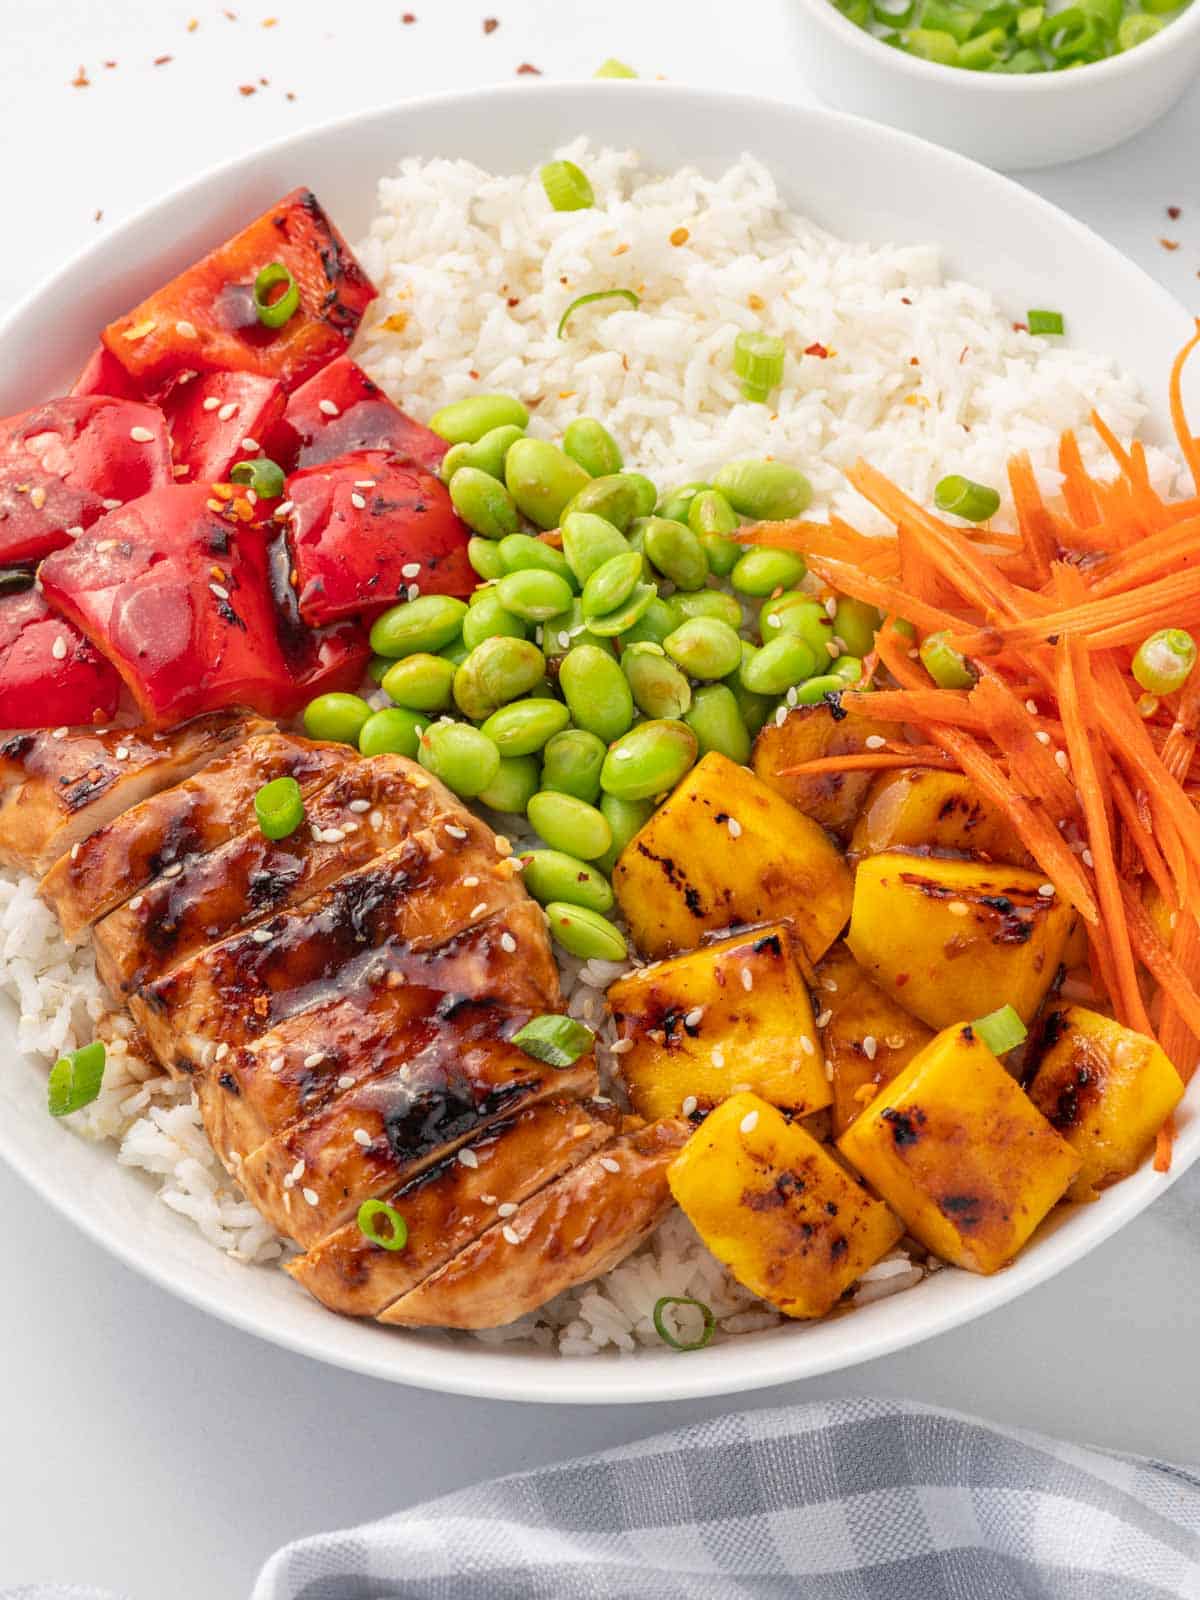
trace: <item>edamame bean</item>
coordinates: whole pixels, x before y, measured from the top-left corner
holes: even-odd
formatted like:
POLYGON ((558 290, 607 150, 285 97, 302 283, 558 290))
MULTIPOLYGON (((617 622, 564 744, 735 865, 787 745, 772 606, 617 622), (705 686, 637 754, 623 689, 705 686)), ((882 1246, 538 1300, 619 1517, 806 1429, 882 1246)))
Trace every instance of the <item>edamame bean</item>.
POLYGON ((583 618, 581 600, 575 596, 570 609, 548 620, 542 625, 543 649, 549 659, 559 659, 577 642, 595 642, 609 654, 615 656, 615 648, 607 639, 593 638, 589 635, 583 618))
POLYGON ((661 645, 668 635, 678 627, 684 619, 677 605, 682 596, 673 596, 670 600, 664 601, 656 596, 636 623, 622 634, 622 644, 625 649, 636 643, 650 642, 661 645))
POLYGON ((442 595, 426 595, 390 608, 375 621, 370 630, 370 646, 376 654, 396 658, 419 652, 434 653, 453 642, 460 634, 468 609, 462 600, 442 595))
POLYGON ((572 570, 562 552, 542 540, 523 533, 516 533, 508 536, 500 541, 499 548, 504 575, 524 570, 541 570, 553 572, 567 582, 569 586, 573 586, 573 575, 572 570))
POLYGON ((308 703, 303 712, 303 725, 308 736, 312 739, 356 745, 361 729, 373 713, 368 702, 355 694, 332 692, 318 696, 308 703))
POLYGON ((828 660, 827 644, 832 641, 834 630, 832 620, 819 602, 793 591, 765 601, 759 612, 760 633, 764 642, 786 633, 799 636, 810 646, 818 663, 828 660))
POLYGON ((657 488, 649 478, 639 473, 626 472, 621 475, 626 483, 633 488, 635 496, 635 517, 652 515, 658 498, 657 488))
POLYGON ((643 494, 639 485, 626 475, 618 473, 592 479, 574 495, 563 511, 562 520, 574 515, 586 513, 601 517, 622 532, 626 531, 638 513, 638 508, 643 502, 643 494))
POLYGON ((735 694, 725 684, 708 684, 696 691, 691 707, 684 719, 697 738, 701 755, 716 750, 737 764, 747 764, 751 751, 751 736, 742 717, 735 694))
POLYGON ((602 638, 608 638, 623 635, 641 618, 657 597, 657 589, 653 583, 639 583, 623 604, 614 610, 602 616, 589 619, 586 625, 589 634, 602 638))
POLYGON ((382 681, 383 688, 396 705, 419 711, 443 711, 450 705, 456 668, 454 664, 439 655, 421 652, 411 655, 391 664, 382 681))
POLYGON ((553 572, 541 569, 529 569, 511 573, 499 581, 496 590, 502 605, 511 613, 527 621, 540 622, 559 614, 570 606, 572 598, 571 588, 566 579, 553 572))
POLYGON ((713 485, 724 494, 736 513, 754 520, 782 520, 801 515, 811 502, 812 490, 809 481, 799 469, 779 461, 741 460, 726 464, 717 474, 713 485))
POLYGON ((601 855, 612 845, 612 835, 610 825, 598 808, 569 794, 559 791, 541 790, 528 802, 527 813, 530 823, 550 847, 585 860, 591 860, 601 855))
POLYGON ((604 913, 613 906, 614 896, 606 877, 582 859, 557 850, 547 849, 523 852, 519 858, 523 864, 522 880, 529 893, 541 903, 564 902, 574 906, 583 906, 598 913, 604 913))
POLYGON ((529 419, 525 406, 513 396, 502 394, 479 394, 444 405, 430 418, 429 427, 452 445, 477 443, 488 433, 502 426, 526 427, 529 419))
POLYGON ((668 520, 687 522, 691 503, 696 496, 711 487, 706 482, 698 481, 685 484, 667 494, 658 505, 656 514, 668 520))
POLYGON ((550 902, 545 908, 549 930, 553 938, 570 954, 585 960, 624 961, 628 955, 628 948, 624 935, 606 918, 586 907, 560 902, 550 902))
POLYGON ((609 793, 602 793, 599 802, 600 809, 609 822, 613 837, 613 842, 608 851, 596 860, 597 869, 610 876, 620 855, 640 831, 655 809, 653 800, 628 800, 609 793))
POLYGON ((848 655, 861 657, 873 650, 875 633, 881 623, 880 614, 876 608, 864 602, 848 597, 842 597, 838 599, 833 620, 833 634, 841 643, 848 655))
POLYGON ((846 687, 853 687, 857 685, 863 674, 863 662, 861 658, 850 655, 841 655, 833 662, 831 668, 831 675, 838 678, 846 687))
POLYGON ((786 634, 768 641, 748 661, 744 655, 740 674, 746 687, 757 694, 778 695, 803 682, 813 674, 818 664, 814 653, 805 641, 797 635, 786 634))
MULTIPOLYGON (((774 707, 774 697, 755 693, 744 687, 740 669, 726 677, 725 683, 736 699, 740 715, 752 738, 757 735, 767 721, 774 707)), ((753 648, 743 644, 743 662, 746 658, 746 651, 753 648)))
POLYGON ((606 753, 606 746, 598 737, 582 728, 567 728, 549 738, 542 752, 541 788, 566 793, 593 804, 600 793, 600 773, 606 753))
POLYGON ((530 799, 539 788, 540 778, 539 764, 535 756, 501 757, 497 777, 476 797, 478 801, 496 811, 523 816, 530 799))
POLYGON ((602 770, 601 783, 605 792, 630 800, 648 799, 673 788, 696 761, 699 747, 697 737, 685 723, 674 720, 651 720, 637 725, 611 745, 602 770))
POLYGON ((642 576, 644 559, 639 553, 627 549, 624 553, 615 555, 591 573, 584 585, 582 596, 582 608, 585 619, 600 617, 621 607, 630 596, 642 576))
POLYGON ((370 660, 368 666, 368 675, 377 684, 381 683, 383 677, 394 663, 391 658, 375 655, 370 660))
POLYGON ((486 581, 494 580, 504 575, 505 571, 498 544, 489 539, 477 535, 468 540, 468 558, 472 567, 479 577, 486 581))
POLYGON ((610 654, 595 644, 576 644, 562 659, 559 671, 559 685, 576 725, 592 733, 607 744, 623 735, 632 725, 634 712, 632 696, 622 670, 610 654))
POLYGON ((502 636, 524 639, 527 635, 527 627, 524 621, 510 612, 504 607, 496 588, 492 587, 477 594, 462 623, 462 642, 470 652, 487 639, 502 636))
POLYGON ((670 604, 679 613, 681 621, 694 617, 711 617, 722 621, 736 630, 741 628, 743 621, 742 607, 734 597, 721 590, 704 588, 690 593, 680 593, 672 596, 670 604))
POLYGON ((449 485, 450 498, 459 517, 474 532, 489 539, 498 540, 516 532, 520 525, 516 505, 505 485, 485 472, 470 466, 463 466, 456 471, 449 485))
POLYGON ((562 553, 577 582, 583 586, 609 560, 630 552, 631 546, 614 525, 596 514, 587 512, 571 512, 564 516, 561 527, 563 544, 562 553))
POLYGON ((743 553, 745 547, 733 539, 718 534, 706 534, 701 536, 701 542, 708 560, 711 572, 718 577, 728 577, 743 553))
POLYGON ((531 698, 512 702, 503 706, 486 719, 480 730, 495 743, 504 757, 530 756, 540 750, 552 736, 566 728, 570 720, 569 710, 562 702, 551 698, 531 698))
POLYGON ((657 570, 682 590, 698 590, 704 585, 709 573, 708 561, 699 538, 685 525, 662 518, 650 517, 644 531, 644 544, 646 556, 657 570))
POLYGON ((465 660, 470 652, 468 646, 460 638, 437 653, 439 658, 447 660, 457 667, 465 660))
POLYGON ((483 721, 501 706, 527 693, 541 681, 545 668, 545 659, 540 650, 529 641, 505 636, 487 638, 474 649, 455 674, 453 689, 455 700, 464 715, 473 721, 483 721))
POLYGON ((562 447, 566 454, 578 463, 593 479, 619 473, 623 464, 621 452, 614 438, 600 422, 592 418, 582 417, 571 421, 564 433, 562 447))
POLYGON ((512 443, 524 436, 524 429, 513 425, 505 425, 490 430, 476 444, 462 443, 453 446, 443 459, 440 472, 443 482, 448 484, 456 471, 462 466, 470 466, 502 480, 505 456, 512 443))
POLYGON ((527 437, 517 441, 509 448, 505 462, 505 484, 520 511, 540 528, 549 529, 556 527, 565 508, 581 489, 593 482, 579 465, 555 446, 546 441, 527 437))
POLYGON ((495 744, 478 730, 460 722, 441 720, 426 727, 420 735, 417 755, 419 763, 461 797, 474 798, 491 785, 499 774, 500 754, 495 744))
POLYGON ((742 657, 742 642, 736 631, 727 623, 713 617, 694 617, 687 620, 664 641, 663 649, 690 677, 708 680, 720 679, 738 667, 742 657))
POLYGON ((417 755, 420 734, 429 726, 428 718, 406 708, 392 707, 376 712, 363 724, 358 737, 358 747, 362 756, 372 756, 384 753, 400 754, 413 760, 417 755))
POLYGON ((687 517, 688 526, 699 536, 711 534, 718 535, 727 535, 736 531, 740 525, 738 516, 725 496, 718 489, 701 490, 692 499, 688 508, 687 517))
POLYGON ((753 546, 742 554, 730 573, 730 583, 735 590, 751 596, 767 596, 780 589, 791 589, 804 577, 806 569, 803 559, 789 551, 753 546))
POLYGON ((840 694, 846 690, 847 684, 833 673, 821 676, 813 677, 796 686, 796 703, 802 705, 812 705, 822 703, 830 694, 840 694))
POLYGON ((621 666, 638 709, 647 717, 658 719, 677 719, 683 717, 692 703, 692 692, 686 677, 665 655, 662 646, 647 643, 625 647, 621 657, 621 666))

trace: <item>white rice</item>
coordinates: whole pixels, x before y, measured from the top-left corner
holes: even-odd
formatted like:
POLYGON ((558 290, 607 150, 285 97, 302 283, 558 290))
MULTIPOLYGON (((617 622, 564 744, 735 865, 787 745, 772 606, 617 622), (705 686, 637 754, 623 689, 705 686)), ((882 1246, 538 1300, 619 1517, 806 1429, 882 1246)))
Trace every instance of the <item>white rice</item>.
MULTIPOLYGON (((628 463, 666 488, 711 475, 734 457, 771 455, 802 465, 815 487, 813 515, 837 513, 866 530, 883 524, 845 483, 841 473, 862 455, 921 500, 950 471, 1000 486, 1010 454, 1027 450, 1048 493, 1058 489, 1057 444, 1064 428, 1078 429, 1087 466, 1107 472, 1108 459, 1085 422, 1095 406, 1123 439, 1135 434, 1145 414, 1135 383, 1105 358, 1013 328, 1025 308, 999 306, 989 292, 942 276, 938 248, 839 241, 784 207, 769 172, 747 157, 713 180, 688 167, 665 177, 645 172, 632 151, 594 150, 581 140, 559 152, 586 167, 598 200, 594 209, 553 213, 536 175, 494 176, 466 162, 409 160, 380 184, 380 208, 360 254, 381 291, 356 351, 363 365, 406 410, 424 420, 449 400, 496 389, 519 394, 533 412, 530 433, 554 438, 579 414, 596 415, 618 437, 628 463), (736 332, 755 328, 780 335, 788 348, 784 380, 769 407, 744 403, 730 361, 736 332), (642 297, 638 311, 617 302, 581 309, 563 342, 555 334, 562 312, 580 293, 629 286, 642 297), (830 356, 803 353, 818 343, 830 356)), ((100 1099, 70 1121, 84 1137, 112 1140, 119 1162, 147 1174, 163 1203, 192 1221, 213 1245, 246 1262, 273 1262, 290 1249, 261 1220, 216 1159, 189 1093, 128 1047, 129 1019, 110 1014, 88 942, 69 945, 29 879, 0 875, 0 995, 16 1008, 19 1048, 48 1061, 99 1033, 109 1041, 109 1062, 100 1099)), ((781 1316, 735 1282, 676 1211, 639 1250, 601 1280, 570 1291, 516 1324, 477 1335, 489 1344, 526 1340, 572 1357, 658 1345, 652 1308, 664 1294, 696 1298, 712 1308, 721 1338, 774 1326, 781 1316)), ((605 1093, 614 1088, 616 1058, 604 991, 624 965, 560 960, 569 1011, 598 1030, 605 1093)), ((907 1242, 866 1273, 852 1299, 858 1305, 910 1287, 938 1266, 907 1242)), ((1161 451, 1147 452, 1155 486, 1169 492, 1178 464, 1161 451)))

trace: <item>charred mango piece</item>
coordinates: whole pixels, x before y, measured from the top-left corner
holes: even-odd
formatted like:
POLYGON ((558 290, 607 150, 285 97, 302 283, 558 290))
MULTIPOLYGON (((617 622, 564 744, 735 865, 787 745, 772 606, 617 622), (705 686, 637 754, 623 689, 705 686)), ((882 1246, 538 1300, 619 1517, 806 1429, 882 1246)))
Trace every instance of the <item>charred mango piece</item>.
POLYGON ((814 991, 826 1060, 832 1073, 833 1123, 835 1134, 844 1132, 883 1085, 888 1084, 932 1037, 932 1031, 881 990, 858 964, 843 943, 835 944, 816 968, 814 991))
POLYGON ((620 1037, 631 1045, 620 1058, 620 1071, 637 1112, 648 1119, 713 1108, 741 1086, 800 1115, 828 1106, 831 1097, 811 1007, 787 927, 779 925, 717 943, 634 972, 613 985, 608 994, 620 1037))
POLYGON ((870 856, 858 866, 848 944, 856 959, 887 994, 935 1029, 987 1013, 1008 1002, 1028 1024, 1056 974, 1074 919, 1074 911, 1039 874, 1018 868, 951 859, 922 858, 899 852, 870 856))
POLYGON ((889 738, 894 730, 863 716, 839 709, 836 713, 827 705, 798 707, 790 711, 781 725, 771 720, 758 735, 753 749, 753 769, 761 780, 815 821, 834 831, 848 830, 853 824, 873 776, 869 771, 788 775, 788 770, 815 759, 862 752, 869 737, 889 738))
POLYGON ((708 1247, 742 1284, 793 1318, 818 1318, 828 1313, 848 1287, 898 1241, 903 1226, 887 1207, 870 1197, 802 1126, 788 1122, 777 1109, 753 1094, 738 1094, 713 1111, 675 1159, 667 1175, 673 1195, 708 1247))
POLYGON ((1159 1129, 1183 1096, 1183 1084, 1176 1069, 1155 1041, 1124 1026, 1112 1019, 1076 1005, 1049 1012, 1042 1027, 1042 1054, 1029 1090, 1030 1098, 1082 1160, 1082 1167, 1067 1196, 1073 1200, 1091 1200, 1098 1191, 1131 1174, 1145 1157, 1159 1129))
POLYGON ((899 848, 957 852, 1030 868, 1034 864, 1013 829, 997 808, 982 798, 963 774, 924 768, 906 768, 876 776, 865 799, 849 845, 853 855, 866 856, 899 848))
POLYGON ((753 773, 713 751, 699 762, 623 851, 614 873, 614 888, 639 950, 653 958, 696 947, 704 934, 740 924, 789 923, 809 961, 818 960, 846 923, 852 894, 851 876, 839 850, 822 828, 761 782, 753 773))
POLYGON ((1080 1157, 1060 1136, 969 1025, 959 1024, 941 1031, 876 1098, 837 1142, 841 1151, 903 1221, 907 1230, 943 1260, 979 1273, 992 1274, 1014 1257, 1080 1171, 1080 1157))

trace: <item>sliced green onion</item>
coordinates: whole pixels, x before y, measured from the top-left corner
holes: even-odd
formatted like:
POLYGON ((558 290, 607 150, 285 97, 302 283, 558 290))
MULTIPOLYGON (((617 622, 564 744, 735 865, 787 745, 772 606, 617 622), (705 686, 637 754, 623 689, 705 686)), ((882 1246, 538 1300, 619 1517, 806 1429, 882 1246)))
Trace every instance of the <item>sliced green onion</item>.
POLYGON ((850 21, 855 25, 864 28, 868 28, 871 18, 871 0, 834 0, 836 7, 850 21))
POLYGON ((960 47, 958 66, 971 70, 987 70, 1002 61, 1007 47, 1006 37, 1002 29, 996 28, 972 38, 960 47))
POLYGON ((557 336, 560 340, 565 337, 565 331, 569 320, 575 311, 583 306, 615 298, 625 299, 635 310, 640 304, 640 297, 633 291, 625 287, 596 291, 579 296, 569 304, 563 313, 557 328, 557 336))
POLYGON ((979 9, 968 8, 941 0, 926 0, 921 16, 921 26, 923 30, 949 34, 959 44, 964 43, 979 27, 983 14, 979 9))
POLYGON ((1115 35, 1124 12, 1123 0, 1077 0, 1078 7, 1086 13, 1095 17, 1100 24, 1105 34, 1110 37, 1115 35))
POLYGON ((1044 5, 1027 6, 1018 12, 1016 23, 1017 38, 1022 44, 1029 45, 1036 44, 1045 15, 1044 5))
POLYGON ((1182 688, 1195 666, 1197 654, 1196 642, 1190 633, 1181 629, 1170 628, 1157 631, 1144 640, 1133 657, 1132 672, 1138 684, 1147 692, 1157 695, 1173 693, 1182 688))
POLYGON ((283 493, 286 475, 278 464, 266 457, 238 461, 231 469, 230 480, 234 483, 251 487, 257 496, 264 499, 275 499, 283 493))
POLYGON ((975 676, 964 656, 948 644, 944 633, 935 633, 928 636, 919 647, 919 656, 930 676, 939 687, 947 689, 966 689, 974 686, 975 676))
POLYGON ((1117 30, 1117 47, 1122 52, 1127 51, 1145 42, 1159 32, 1165 24, 1162 18, 1143 13, 1134 13, 1123 18, 1117 30))
POLYGON ((567 160, 559 160, 543 165, 540 171, 541 182, 548 201, 556 212, 565 212, 591 208, 595 202, 594 190, 587 176, 576 164, 567 160))
POLYGON ((596 71, 593 76, 598 79, 632 79, 638 76, 635 70, 619 60, 609 57, 596 71))
POLYGON ((1027 312, 1026 319, 1028 330, 1031 334, 1048 335, 1062 335, 1064 331, 1064 319, 1062 313, 1054 310, 1032 309, 1027 312))
POLYGON ((267 839, 276 840, 290 836, 303 822, 305 813, 303 799, 298 783, 293 777, 284 776, 267 783, 256 792, 254 799, 255 810, 261 832, 267 839))
POLYGON ((368 1199, 361 1204, 357 1213, 357 1224, 361 1232, 373 1243, 388 1251, 399 1251, 405 1248, 408 1240, 408 1227, 403 1217, 390 1205, 377 1199, 368 1199))
POLYGON ((526 1054, 556 1068, 567 1068, 592 1049, 595 1039, 593 1031, 576 1020, 561 1014, 544 1014, 533 1018, 512 1037, 512 1042, 526 1054))
POLYGON ((1000 504, 1000 495, 994 488, 974 482, 960 475, 950 475, 940 480, 935 487, 934 496, 935 504, 940 511, 958 516, 974 523, 983 523, 994 515, 1000 504))
POLYGON ((1027 1029, 1011 1003, 1006 1005, 976 1020, 970 1024, 973 1031, 994 1054, 999 1056, 1022 1044, 1027 1036, 1027 1029))
POLYGON ((786 348, 782 339, 755 331, 744 331, 736 336, 733 353, 733 369, 736 375, 744 380, 743 393, 748 400, 764 401, 770 392, 782 380, 786 348))
POLYGON ((872 0, 872 10, 874 21, 878 26, 888 29, 902 29, 911 25, 915 20, 918 0, 908 0, 897 7, 894 0, 872 0))
POLYGON ((51 1116, 60 1117, 75 1112, 96 1100, 100 1092, 106 1060, 106 1049, 103 1041, 94 1041, 57 1060, 48 1077, 48 1109, 51 1116))
POLYGON ((1039 73, 1046 71, 1046 64, 1034 48, 1025 48, 1017 51, 1007 60, 996 62, 988 70, 995 72, 1012 74, 1039 73))
POLYGON ((915 29, 903 35, 903 48, 918 58, 944 65, 957 65, 959 50, 959 45, 951 34, 944 31, 925 29, 915 29))
POLYGON ((709 1306, 693 1297, 665 1296, 658 1299, 653 1309, 653 1321, 655 1329, 662 1341, 676 1351, 689 1352, 705 1348, 710 1342, 716 1329, 716 1317, 709 1306), (667 1309, 674 1306, 685 1306, 695 1308, 703 1315, 703 1328, 698 1338, 690 1342, 682 1341, 670 1332, 665 1323, 664 1314, 667 1309))
POLYGON ((253 299, 259 321, 268 328, 277 329, 285 325, 300 307, 299 289, 291 272, 283 263, 278 261, 270 263, 259 271, 253 286, 253 299), (272 291, 281 285, 286 285, 282 294, 272 299, 272 291))

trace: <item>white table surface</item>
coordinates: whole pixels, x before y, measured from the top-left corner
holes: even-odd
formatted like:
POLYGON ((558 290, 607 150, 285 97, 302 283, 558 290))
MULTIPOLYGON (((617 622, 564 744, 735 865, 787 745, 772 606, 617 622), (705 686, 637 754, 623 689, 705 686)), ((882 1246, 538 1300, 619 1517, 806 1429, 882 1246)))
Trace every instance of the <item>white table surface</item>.
MULTIPOLYGON (((286 1539, 371 1517, 482 1478, 620 1442, 728 1408, 731 1400, 585 1411, 444 1398, 341 1374, 279 1351, 176 1303, 90 1247, 0 1167, 7 1284, 0 1307, 0 1586, 48 1578, 105 1585, 140 1600, 242 1600, 265 1555, 286 1539)), ((100 230, 199 170, 282 134, 356 109, 424 92, 508 80, 523 61, 561 78, 584 78, 609 54, 676 79, 806 99, 788 0, 650 0, 410 0, 418 20, 406 26, 393 0, 232 0, 233 22, 208 0, 4 0, 0 10, 0 138, 6 246, 0 253, 0 312, 100 230), (82 63, 91 86, 70 84, 82 63), (251 97, 237 88, 269 78, 251 97)), ((1196 1340, 1200 1325, 1200 1171, 1145 1216, 1064 1276, 985 1320, 899 1356, 828 1379, 751 1396, 753 1406, 847 1392, 909 1396, 1104 1445, 1179 1459, 1200 1459, 1196 1340)), ((1200 146, 1200 92, 1194 91, 1168 119, 1117 153, 1032 177, 1031 185, 1096 228, 1162 280, 1193 310, 1200 301, 1200 191, 1194 153, 1200 146)))

